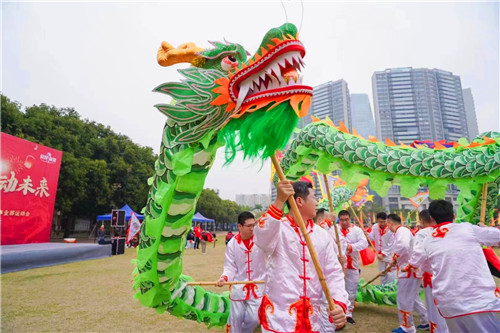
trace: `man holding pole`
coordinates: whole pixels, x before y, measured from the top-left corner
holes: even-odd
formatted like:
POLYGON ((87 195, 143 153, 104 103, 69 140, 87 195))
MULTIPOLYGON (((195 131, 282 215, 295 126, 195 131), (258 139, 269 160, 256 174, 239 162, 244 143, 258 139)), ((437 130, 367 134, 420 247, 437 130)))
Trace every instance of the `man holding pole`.
MULTIPOLYGON (((377 223, 373 225, 369 237, 372 240, 377 252, 378 269, 381 273, 385 270, 392 260, 392 243, 394 235, 387 226, 386 220, 387 216, 385 212, 379 212, 376 216, 377 223)), ((395 270, 381 276, 381 284, 387 284, 393 281, 396 277, 395 270)))
POLYGON ((368 241, 362 230, 358 227, 351 224, 351 216, 348 210, 341 210, 338 215, 341 233, 347 243, 346 254, 345 286, 345 287, 349 295, 349 305, 346 313, 347 321, 352 324, 356 324, 352 317, 359 279, 360 270, 360 257, 359 252, 368 247, 368 241))
POLYGON ((346 262, 345 256, 347 245, 343 236, 338 229, 339 228, 336 222, 336 218, 335 213, 326 211, 326 210, 321 208, 317 210, 316 216, 314 220, 316 224, 317 224, 327 231, 331 237, 334 243, 334 248, 340 262, 342 266, 345 266, 345 260, 346 262), (339 240, 340 246, 337 246, 337 240, 334 228, 336 228, 339 235, 339 240), (339 254, 339 247, 341 252, 339 254))
POLYGON ((406 271, 412 269, 412 267, 417 267, 422 274, 422 283, 424 290, 426 307, 430 331, 436 333, 448 333, 447 325, 445 320, 439 313, 436 307, 432 293, 432 289, 433 285, 431 268, 427 260, 422 260, 422 257, 425 256, 425 252, 423 248, 423 241, 434 232, 430 215, 428 210, 425 209, 419 212, 419 222, 423 229, 415 235, 413 250, 409 261, 409 265, 403 269, 406 271))
MULTIPOLYGON (((254 245, 254 238, 253 233, 256 221, 254 215, 249 212, 241 212, 238 217, 238 227, 239 233, 230 240, 226 247, 223 273, 217 283, 217 287, 222 287, 228 281, 244 281, 265 280, 265 275, 266 265, 265 256, 262 250, 254 245)), ((261 301, 264 289, 264 285, 259 285, 253 284, 236 285, 230 286, 230 295, 231 305, 226 332, 245 333, 252 333, 259 324, 258 311, 261 301)))
POLYGON ((481 227, 466 223, 452 223, 454 219, 453 205, 449 202, 444 200, 435 200, 429 206, 429 212, 431 217, 433 232, 422 241, 424 254, 414 264, 421 265, 426 261, 430 264, 433 276, 433 288, 432 293, 437 307, 440 313, 445 319, 450 332, 500 332, 500 321, 497 316, 500 311, 500 298, 495 294, 496 285, 490 273, 486 260, 482 251, 482 246, 500 246, 500 229, 492 227, 481 227))
POLYGON ((416 328, 421 329, 429 329, 425 306, 419 296, 418 296, 422 279, 418 274, 418 270, 414 267, 407 267, 413 250, 414 238, 410 230, 402 225, 401 218, 395 214, 389 214, 387 217, 387 225, 394 234, 392 250, 393 254, 393 260, 389 267, 397 266, 397 304, 400 327, 391 331, 394 333, 404 333, 406 332, 415 333, 416 330, 413 319, 413 310, 417 311, 421 324, 416 328))
POLYGON ((316 212, 317 201, 311 184, 307 182, 293 182, 283 180, 277 184, 277 198, 266 213, 259 220, 255 233, 255 244, 268 255, 268 272, 264 294, 259 310, 259 317, 263 332, 327 332, 333 328, 343 326, 345 322, 345 313, 348 303, 348 299, 344 285, 342 269, 335 254, 334 245, 326 231, 312 222, 316 212), (305 238, 297 224, 299 218, 303 219, 308 236, 313 245, 320 268, 323 274, 319 274, 305 238), (293 212, 283 218, 283 207, 288 198, 292 197, 298 209, 299 217, 293 212), (322 283, 326 283, 334 303, 331 310, 326 311, 324 304, 326 303, 322 283), (323 318, 330 316, 329 327, 324 327, 325 322, 323 318))

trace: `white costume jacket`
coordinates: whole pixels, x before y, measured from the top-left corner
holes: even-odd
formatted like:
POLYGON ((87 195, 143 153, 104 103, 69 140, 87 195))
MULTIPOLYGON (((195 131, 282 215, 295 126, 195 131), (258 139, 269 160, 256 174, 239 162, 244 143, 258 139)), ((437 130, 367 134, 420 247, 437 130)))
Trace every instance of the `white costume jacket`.
POLYGON ((475 226, 469 223, 454 223, 444 222, 434 227, 430 236, 425 238, 423 244, 423 254, 414 261, 415 265, 422 266, 427 260, 430 264, 433 276, 433 286, 432 293, 440 313, 445 318, 450 318, 484 312, 500 312, 500 300, 495 293, 496 286, 490 272, 482 250, 482 246, 500 246, 500 229, 492 227, 483 227, 475 226))
POLYGON ((394 234, 394 238, 392 248, 393 256, 392 260, 397 259, 397 278, 408 278, 412 277, 416 278, 421 277, 417 275, 420 270, 415 266, 408 266, 409 261, 412 254, 414 242, 414 237, 410 230, 403 226, 398 226, 394 234), (402 269, 406 268, 406 270, 402 269))
POLYGON ((387 226, 382 230, 377 222, 372 227, 369 237, 373 242, 378 254, 384 254, 384 262, 392 262, 392 244, 394 235, 387 226))
POLYGON ((337 223, 332 223, 329 221, 327 222, 323 222, 319 225, 327 231, 334 243, 334 249, 337 256, 339 255, 338 251, 337 240, 335 230, 334 228, 337 228, 337 230, 339 237, 340 246, 342 253, 343 257, 344 256, 346 255, 347 245, 345 238, 341 232, 340 233, 340 228, 337 223))
MULTIPOLYGON (((254 245, 254 241, 253 236, 250 240, 250 245, 248 250, 240 237, 239 233, 228 242, 225 253, 224 268, 222 275, 228 281, 253 281, 265 280, 266 274, 266 265, 265 254, 261 249, 254 245)), ((234 285, 230 286, 230 297, 231 301, 245 301, 251 298, 257 299, 262 297, 264 290, 264 284, 246 284, 244 285, 234 285)))
MULTIPOLYGON (((290 217, 282 218, 282 213, 272 205, 266 214, 261 217, 254 232, 255 244, 268 255, 267 277, 266 286, 259 312, 260 322, 264 331, 281 332, 317 332, 321 331, 322 315, 325 310, 323 292, 313 263, 308 248, 299 228, 290 217)), ((342 269, 335 254, 333 242, 327 232, 309 220, 306 224, 332 297, 336 303, 346 311, 348 297, 345 289, 342 269)))
POLYGON ((368 242, 363 231, 357 226, 352 225, 347 229, 339 228, 340 233, 345 239, 346 244, 352 246, 352 250, 350 253, 347 249, 345 253, 347 258, 346 268, 358 270, 360 267, 360 257, 359 252, 364 249, 368 247, 368 242))

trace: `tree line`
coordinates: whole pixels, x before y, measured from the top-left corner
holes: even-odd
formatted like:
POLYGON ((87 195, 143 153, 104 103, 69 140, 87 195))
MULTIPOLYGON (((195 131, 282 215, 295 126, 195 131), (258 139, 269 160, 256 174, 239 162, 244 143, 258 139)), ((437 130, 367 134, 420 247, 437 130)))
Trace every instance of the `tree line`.
MULTIPOLYGON (((54 212, 60 212, 61 222, 66 234, 71 230, 76 217, 87 217, 94 221, 97 215, 107 213, 126 204, 139 213, 145 205, 149 188, 146 180, 154 174, 154 163, 157 157, 152 148, 138 145, 125 135, 115 133, 110 127, 81 117, 74 108, 59 108, 45 104, 24 107, 1 94, 1 130, 5 133, 63 151, 54 212)), ((232 201, 220 199, 215 191, 205 189, 198 204, 201 213, 220 222, 235 222, 235 213, 241 209, 232 201)))

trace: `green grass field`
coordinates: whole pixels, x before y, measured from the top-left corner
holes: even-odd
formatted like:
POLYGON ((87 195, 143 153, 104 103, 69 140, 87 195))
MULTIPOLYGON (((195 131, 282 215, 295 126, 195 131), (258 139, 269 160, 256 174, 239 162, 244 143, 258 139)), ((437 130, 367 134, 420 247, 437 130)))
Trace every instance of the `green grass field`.
MULTIPOLYGON (((135 256, 135 249, 126 249, 125 255, 11 273, 1 275, 2 306, 1 311, 1 332, 52 332, 56 331, 71 332, 207 332, 206 326, 192 321, 177 318, 167 314, 157 314, 154 310, 141 306, 133 297, 131 277, 132 268, 131 261, 135 256)), ((221 275, 225 248, 223 242, 214 248, 210 245, 207 250, 208 254, 204 255, 198 250, 187 249, 185 253, 184 266, 184 273, 191 276, 198 281, 214 281, 221 275)), ((397 313, 395 308, 372 305, 358 304, 354 314, 356 325, 348 325, 344 332, 389 332, 398 326, 397 313)), ((367 280, 377 274, 376 264, 363 268, 361 276, 367 280)), ((223 329, 213 328, 211 332, 223 332, 223 329)), ((208 287, 215 292, 220 288, 208 287)))

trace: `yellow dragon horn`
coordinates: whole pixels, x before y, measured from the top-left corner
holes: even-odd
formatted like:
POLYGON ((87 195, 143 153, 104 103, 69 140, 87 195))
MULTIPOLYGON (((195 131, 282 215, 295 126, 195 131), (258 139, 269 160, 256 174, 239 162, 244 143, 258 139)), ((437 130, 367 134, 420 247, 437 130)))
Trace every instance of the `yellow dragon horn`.
POLYGON ((197 66, 203 58, 197 53, 202 52, 204 49, 197 46, 193 43, 189 42, 181 45, 177 48, 174 47, 167 42, 163 41, 157 53, 157 58, 158 64, 164 67, 170 66, 179 63, 190 63, 195 66, 197 66))

